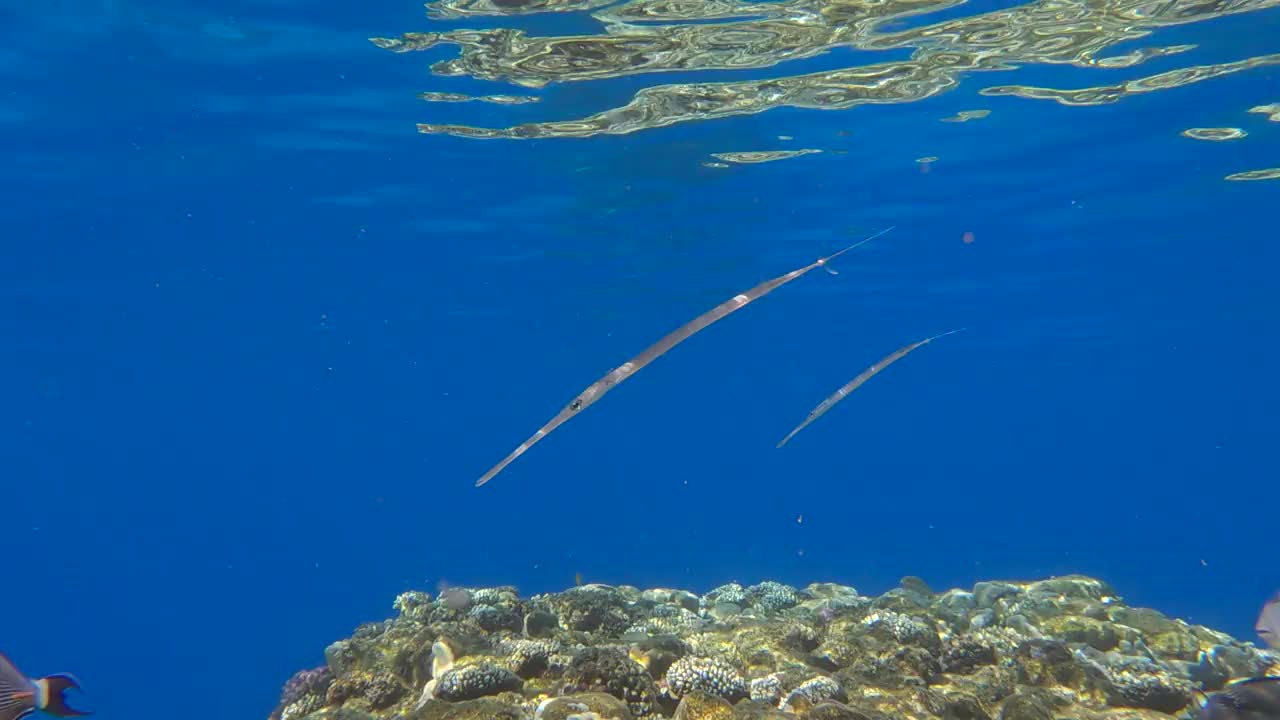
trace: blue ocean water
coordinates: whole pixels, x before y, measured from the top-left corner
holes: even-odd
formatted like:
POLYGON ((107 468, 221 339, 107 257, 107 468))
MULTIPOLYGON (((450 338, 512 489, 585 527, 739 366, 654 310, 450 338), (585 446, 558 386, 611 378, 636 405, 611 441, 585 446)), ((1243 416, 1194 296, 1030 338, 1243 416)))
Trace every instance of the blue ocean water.
MULTIPOLYGON (((419 3, 54 1, 0 4, 0 236, 0 469, 8 512, 0 533, 7 562, 0 648, 30 673, 76 672, 100 717, 265 717, 292 671, 322 663, 324 645, 389 614, 396 592, 450 585, 516 584, 525 595, 588 581, 708 589, 729 580, 836 581, 880 593, 911 573, 938 587, 1079 571, 1109 580, 1127 600, 1249 639, 1258 606, 1276 586, 1274 515, 1280 246, 1274 221, 1280 181, 1224 182, 1226 174, 1280 166, 1280 125, 1246 109, 1280 101, 1280 73, 1267 66, 1094 107, 977 94, 989 83, 1082 87, 1280 51, 1280 9, 1267 9, 1170 28, 1118 49, 1191 42, 1196 49, 1124 69, 1030 66, 971 77, 929 100, 828 111, 791 108, 620 135, 536 140, 478 140, 417 134, 419 121, 495 126, 578 117, 622 104, 645 85, 813 72, 850 63, 851 49, 760 71, 670 73, 550 87, 535 105, 424 104, 418 92, 508 93, 506 84, 430 76, 429 65, 457 51, 390 54, 367 39, 436 27, 523 27, 542 35, 595 31, 585 14, 430 22, 419 3), (715 303, 891 225, 895 230, 833 263, 840 274, 812 272, 691 338, 549 437, 481 489, 472 483, 592 381, 715 303), (780 450, 773 445, 823 397, 901 344, 959 327, 884 371, 780 450), (773 163, 710 168, 708 153, 785 147, 828 151, 773 163), (1188 127, 1229 127, 1250 133, 1236 142, 1197 142, 1179 134, 1188 127), (977 107, 992 115, 966 124, 938 120, 977 107)), ((980 2, 946 13, 987 12, 1010 3, 980 2)))

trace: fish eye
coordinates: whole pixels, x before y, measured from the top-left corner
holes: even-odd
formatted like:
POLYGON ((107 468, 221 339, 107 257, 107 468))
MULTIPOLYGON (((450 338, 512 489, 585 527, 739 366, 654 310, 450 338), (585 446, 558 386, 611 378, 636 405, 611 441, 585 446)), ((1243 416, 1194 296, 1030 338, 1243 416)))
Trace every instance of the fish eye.
POLYGON ((571 410, 575 411, 579 410, 582 406, 583 402, 581 398, 577 398, 571 403, 570 408, 571 410))

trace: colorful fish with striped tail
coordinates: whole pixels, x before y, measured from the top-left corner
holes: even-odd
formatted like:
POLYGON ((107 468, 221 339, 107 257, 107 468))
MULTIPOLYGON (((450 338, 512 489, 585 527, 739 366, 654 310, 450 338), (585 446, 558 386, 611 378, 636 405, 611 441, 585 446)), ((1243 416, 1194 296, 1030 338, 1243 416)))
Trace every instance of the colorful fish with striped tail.
POLYGON ((34 679, 26 677, 4 654, 0 652, 0 720, 20 720, 29 716, 38 710, 59 717, 76 717, 92 714, 68 706, 64 693, 71 689, 81 689, 78 680, 72 675, 61 673, 34 679))

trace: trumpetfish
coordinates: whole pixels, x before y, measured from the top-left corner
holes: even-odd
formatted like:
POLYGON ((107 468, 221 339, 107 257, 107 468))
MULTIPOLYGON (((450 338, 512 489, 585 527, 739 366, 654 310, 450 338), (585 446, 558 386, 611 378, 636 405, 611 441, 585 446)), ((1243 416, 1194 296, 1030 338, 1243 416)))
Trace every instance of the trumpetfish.
POLYGON ((517 458, 551 432, 586 408, 598 401, 609 391, 682 342, 703 329, 784 285, 820 267, 834 273, 827 265, 832 260, 891 231, 891 226, 830 255, 820 258, 805 266, 761 283, 727 300, 663 337, 636 356, 612 370, 580 393, 554 417, 474 483, 478 487, 484 485, 517 458))
POLYGON ((807 417, 778 443, 775 447, 780 448, 788 442, 794 435, 824 414, 845 397, 882 370, 919 347, 939 338, 962 331, 965 328, 959 328, 915 342, 899 348, 870 367, 829 396, 811 410, 807 417))

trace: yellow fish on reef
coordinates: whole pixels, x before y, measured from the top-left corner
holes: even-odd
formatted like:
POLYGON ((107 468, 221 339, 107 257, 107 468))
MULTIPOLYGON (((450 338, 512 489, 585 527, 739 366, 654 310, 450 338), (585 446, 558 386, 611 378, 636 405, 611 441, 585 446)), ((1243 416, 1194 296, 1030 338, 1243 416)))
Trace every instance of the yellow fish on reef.
POLYGON ((575 572, 575 586, 582 586, 582 572, 575 572))

